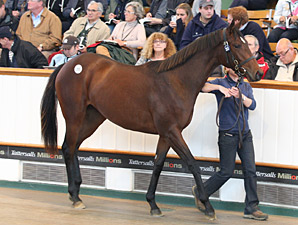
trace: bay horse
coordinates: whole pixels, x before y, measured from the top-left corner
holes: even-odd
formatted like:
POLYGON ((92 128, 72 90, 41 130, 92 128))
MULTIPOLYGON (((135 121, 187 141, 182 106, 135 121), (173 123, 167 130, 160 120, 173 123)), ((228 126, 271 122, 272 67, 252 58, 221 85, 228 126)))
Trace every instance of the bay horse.
POLYGON ((249 81, 256 81, 260 79, 262 72, 237 27, 233 23, 227 28, 211 33, 196 40, 166 60, 160 61, 154 61, 138 66, 125 65, 112 60, 106 57, 90 53, 86 53, 73 59, 67 63, 59 67, 51 74, 44 93, 41 104, 41 128, 46 150, 51 153, 57 153, 57 124, 56 111, 58 98, 66 124, 66 133, 62 147, 62 151, 65 161, 68 179, 68 192, 75 208, 86 208, 79 196, 80 186, 82 182, 77 154, 80 145, 88 137, 107 119, 124 128, 136 131, 159 135, 152 176, 146 197, 151 209, 151 215, 161 217, 162 213, 155 201, 155 193, 158 181, 165 159, 170 147, 175 151, 188 167, 194 177, 199 193, 199 200, 206 206, 205 215, 211 218, 215 218, 215 212, 204 189, 199 166, 183 138, 181 132, 191 121, 197 96, 211 73, 217 66, 222 64, 246 76, 249 81))

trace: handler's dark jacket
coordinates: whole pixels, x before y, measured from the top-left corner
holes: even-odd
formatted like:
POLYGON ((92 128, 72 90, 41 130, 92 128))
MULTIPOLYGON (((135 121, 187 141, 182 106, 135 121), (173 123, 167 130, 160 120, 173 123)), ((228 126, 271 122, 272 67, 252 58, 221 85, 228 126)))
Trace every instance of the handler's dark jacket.
POLYGON ((12 63, 9 59, 9 50, 4 48, 2 50, 0 62, 0 67, 5 67, 26 68, 43 68, 43 66, 47 66, 48 64, 47 60, 43 54, 34 46, 29 42, 21 40, 20 40, 18 36, 16 34, 15 38, 14 43, 11 49, 11 50, 14 54, 13 60, 12 63))
MULTIPOLYGON (((279 57, 275 57, 277 56, 271 58, 269 63, 267 64, 269 64, 269 68, 264 78, 264 79, 275 80, 276 77, 279 69, 280 67, 277 65, 276 64, 279 58, 279 57)), ((295 67, 293 75, 293 81, 298 81, 298 61, 296 64, 295 62, 295 67)))
POLYGON ((193 41, 199 37, 201 37, 214 31, 224 28, 228 26, 228 24, 224 21, 214 12, 214 14, 211 19, 205 27, 200 20, 201 13, 198 13, 189 23, 186 28, 182 37, 182 39, 180 47, 181 49, 185 47, 193 41))
POLYGON ((11 10, 10 10, 6 8, 5 7, 5 12, 6 12, 5 16, 2 20, 0 17, 0 27, 4 26, 8 26, 14 31, 16 31, 19 23, 19 20, 15 17, 12 15, 11 10))

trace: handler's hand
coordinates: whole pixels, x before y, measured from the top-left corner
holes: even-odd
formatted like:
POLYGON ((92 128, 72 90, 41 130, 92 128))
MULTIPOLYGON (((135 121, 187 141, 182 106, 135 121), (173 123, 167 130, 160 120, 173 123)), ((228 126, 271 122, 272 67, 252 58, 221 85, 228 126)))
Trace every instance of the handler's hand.
POLYGON ((233 87, 229 89, 229 93, 230 95, 236 97, 234 98, 239 98, 239 89, 235 87, 233 87))

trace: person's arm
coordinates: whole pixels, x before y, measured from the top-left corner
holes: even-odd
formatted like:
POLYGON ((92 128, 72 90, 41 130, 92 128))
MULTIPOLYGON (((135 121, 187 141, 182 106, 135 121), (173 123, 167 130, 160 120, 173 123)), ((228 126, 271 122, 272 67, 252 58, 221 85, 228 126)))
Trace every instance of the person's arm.
POLYGON ((213 84, 207 82, 207 84, 206 82, 202 89, 202 92, 207 93, 213 91, 217 91, 217 90, 221 92, 225 97, 231 97, 231 94, 229 93, 229 89, 228 89, 225 87, 221 85, 213 84))

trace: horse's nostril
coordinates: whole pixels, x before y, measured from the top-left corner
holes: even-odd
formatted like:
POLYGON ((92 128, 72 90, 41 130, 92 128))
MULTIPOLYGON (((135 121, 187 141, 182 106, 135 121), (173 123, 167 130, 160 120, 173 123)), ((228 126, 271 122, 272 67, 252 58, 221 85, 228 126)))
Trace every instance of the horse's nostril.
POLYGON ((263 75, 263 72, 257 71, 256 76, 256 81, 262 80, 261 79, 263 75))

